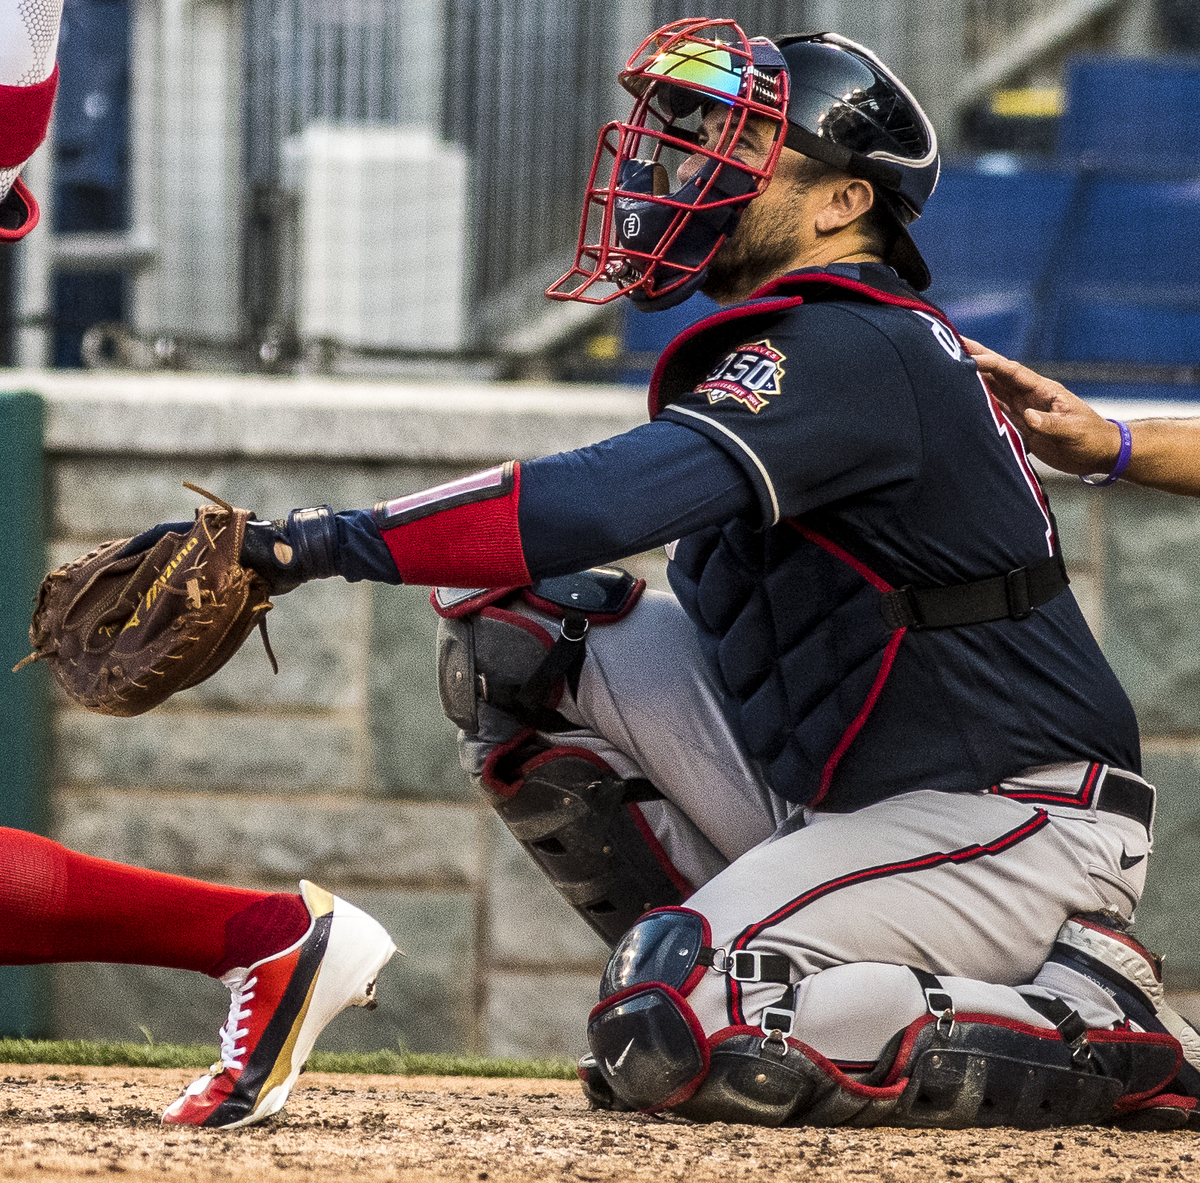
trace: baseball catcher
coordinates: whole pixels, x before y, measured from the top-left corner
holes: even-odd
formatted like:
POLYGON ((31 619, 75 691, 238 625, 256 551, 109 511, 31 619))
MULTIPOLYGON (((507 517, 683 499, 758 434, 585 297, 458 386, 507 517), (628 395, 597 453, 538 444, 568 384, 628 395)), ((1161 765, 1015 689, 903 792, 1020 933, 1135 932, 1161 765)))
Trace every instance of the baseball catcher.
POLYGON ((1149 855, 1155 791, 1141 776, 1136 718, 1069 590, 1050 507, 1015 432, 944 313, 921 297, 930 275, 907 230, 934 192, 940 164, 935 130, 901 80, 869 50, 834 34, 749 39, 732 21, 696 19, 665 26, 635 51, 622 75, 633 112, 601 130, 575 265, 549 294, 596 302, 624 296, 648 313, 704 290, 723 307, 673 340, 652 375, 648 424, 588 448, 490 469, 422 493, 339 514, 326 506, 247 525, 248 561, 276 593, 322 576, 435 585, 443 706, 462 731, 462 760, 519 841, 613 951, 589 1025, 582 1085, 595 1104, 738 1122, 942 1126, 1095 1122, 1180 1126, 1200 1096, 1200 1038, 1164 1004, 1157 960, 1128 931, 1149 855), (674 595, 650 594, 607 563, 665 544, 674 595))

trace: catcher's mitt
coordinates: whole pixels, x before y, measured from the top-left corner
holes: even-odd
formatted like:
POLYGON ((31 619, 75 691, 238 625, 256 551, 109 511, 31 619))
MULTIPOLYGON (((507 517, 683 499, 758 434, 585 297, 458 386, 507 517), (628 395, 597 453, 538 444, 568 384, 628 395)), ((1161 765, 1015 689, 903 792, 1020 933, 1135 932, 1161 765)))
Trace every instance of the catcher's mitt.
POLYGON ((45 660, 68 695, 90 710, 107 715, 132 716, 149 710, 177 692, 211 677, 234 653, 258 624, 273 667, 278 668, 267 639, 264 617, 271 607, 267 586, 259 575, 238 562, 250 511, 235 508, 188 482, 184 485, 219 504, 201 506, 189 531, 164 533, 149 548, 127 553, 131 539, 114 540, 48 574, 40 587, 30 629, 32 652, 15 669, 37 660, 45 660))

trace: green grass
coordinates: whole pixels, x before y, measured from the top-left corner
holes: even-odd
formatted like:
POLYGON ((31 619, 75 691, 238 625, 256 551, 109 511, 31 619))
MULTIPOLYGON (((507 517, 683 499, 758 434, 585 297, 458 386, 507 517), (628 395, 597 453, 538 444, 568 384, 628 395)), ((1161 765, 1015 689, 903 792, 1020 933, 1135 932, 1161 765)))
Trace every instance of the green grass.
MULTIPOLYGON (((471 1076, 502 1078, 576 1079, 575 1068, 571 1061, 551 1059, 523 1060, 473 1056, 383 1050, 363 1053, 314 1051, 308 1062, 309 1071, 354 1074, 471 1076)), ((73 1040, 54 1041, 0 1038, 0 1063, 52 1065, 182 1068, 207 1068, 217 1057, 216 1046, 120 1043, 73 1040)))

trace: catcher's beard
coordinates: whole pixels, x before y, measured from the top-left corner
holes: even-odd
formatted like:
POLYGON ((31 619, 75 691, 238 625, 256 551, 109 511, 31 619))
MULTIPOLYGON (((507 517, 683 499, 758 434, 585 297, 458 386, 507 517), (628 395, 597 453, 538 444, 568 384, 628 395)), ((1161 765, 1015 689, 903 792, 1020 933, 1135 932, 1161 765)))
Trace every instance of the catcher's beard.
POLYGON ((778 207, 772 208, 752 199, 744 211, 734 232, 720 247, 709 266, 701 291, 720 304, 740 302, 765 283, 792 268, 797 255, 795 214, 778 207))

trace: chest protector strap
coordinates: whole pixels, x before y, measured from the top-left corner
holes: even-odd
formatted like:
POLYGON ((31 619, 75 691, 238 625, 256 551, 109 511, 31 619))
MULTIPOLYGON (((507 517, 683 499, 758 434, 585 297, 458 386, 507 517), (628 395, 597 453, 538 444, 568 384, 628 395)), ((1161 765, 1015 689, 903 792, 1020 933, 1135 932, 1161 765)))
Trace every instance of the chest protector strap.
MULTIPOLYGON (((782 277, 760 288, 751 301, 735 308, 723 310, 687 328, 673 340, 661 356, 650 383, 649 408, 651 418, 674 397, 691 389, 705 376, 716 357, 746 334, 748 320, 779 315, 806 302, 857 299, 909 309, 936 318, 958 337, 953 325, 939 308, 919 298, 898 279, 881 270, 869 283, 837 273, 816 270, 782 277)), ((880 612, 891 629, 926 629, 960 627, 1004 619, 1021 620, 1068 588, 1069 581, 1061 555, 1057 553, 1010 572, 967 583, 936 588, 903 587, 883 594, 880 612)))
POLYGON ((1069 581, 1061 555, 1057 552, 1053 555, 1005 574, 967 583, 935 588, 915 588, 908 586, 883 594, 880 607, 884 619, 890 627, 921 629, 959 627, 1003 619, 1023 620, 1029 617, 1034 609, 1051 600, 1068 587, 1069 581))

